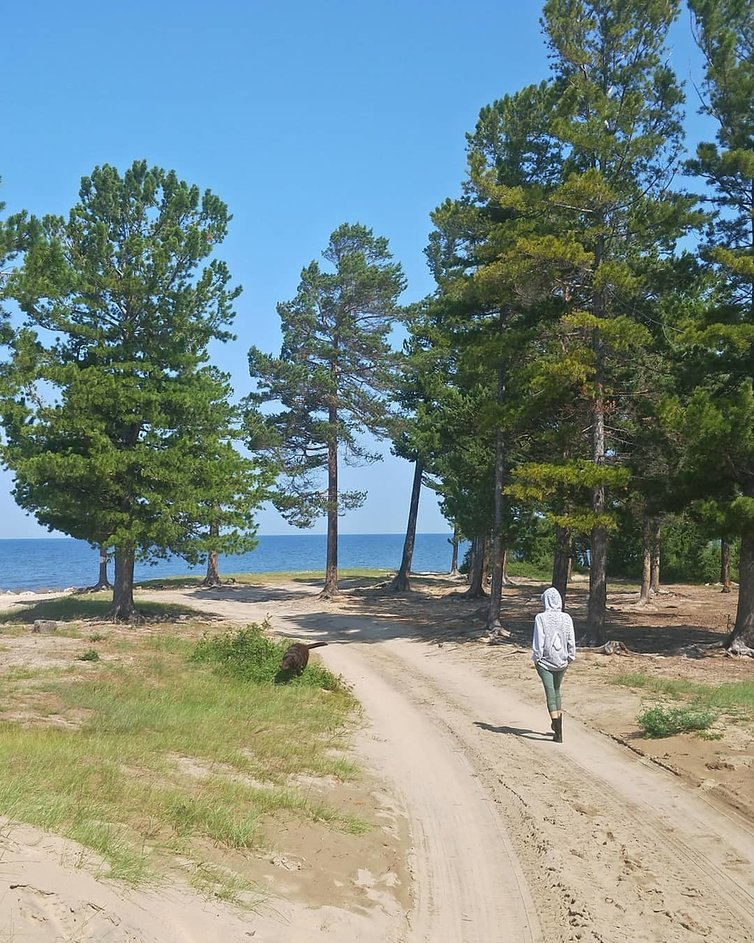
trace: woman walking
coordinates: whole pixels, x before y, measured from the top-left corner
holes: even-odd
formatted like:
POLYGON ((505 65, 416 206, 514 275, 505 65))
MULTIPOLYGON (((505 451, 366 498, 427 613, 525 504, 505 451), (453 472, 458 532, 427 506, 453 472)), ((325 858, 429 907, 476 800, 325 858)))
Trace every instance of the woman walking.
POLYGON ((535 667, 543 683, 555 742, 562 742, 562 717, 560 689, 563 677, 568 666, 575 658, 575 638, 573 622, 570 616, 562 611, 562 600, 557 588, 550 587, 542 595, 541 600, 545 610, 535 616, 532 650, 532 656, 535 667))

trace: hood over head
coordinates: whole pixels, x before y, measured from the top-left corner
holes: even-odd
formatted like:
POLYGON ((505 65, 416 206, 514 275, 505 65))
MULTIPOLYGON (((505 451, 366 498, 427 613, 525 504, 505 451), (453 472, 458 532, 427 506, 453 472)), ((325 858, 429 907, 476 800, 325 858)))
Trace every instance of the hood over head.
POLYGON ((562 610, 562 599, 558 590, 554 587, 550 587, 542 594, 541 599, 545 611, 558 610, 562 610))

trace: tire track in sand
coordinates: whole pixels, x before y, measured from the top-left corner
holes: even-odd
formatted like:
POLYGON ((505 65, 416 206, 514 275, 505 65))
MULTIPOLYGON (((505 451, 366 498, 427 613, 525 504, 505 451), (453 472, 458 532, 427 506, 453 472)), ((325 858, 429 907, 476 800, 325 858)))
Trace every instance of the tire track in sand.
MULTIPOLYGON (((754 939, 754 838, 748 825, 715 809, 670 775, 567 718, 566 744, 556 746, 542 734, 547 715, 479 673, 458 651, 400 638, 401 629, 361 615, 348 616, 347 623, 358 626, 358 638, 335 629, 333 617, 315 604, 277 607, 261 601, 266 611, 273 610, 276 628, 293 634, 349 642, 322 650, 323 660, 352 684, 370 722, 372 762, 403 796, 416 838, 412 865, 416 884, 416 903, 406 943, 532 943, 564 941, 604 943, 752 943, 754 939)), ((253 605, 224 601, 218 609, 242 622, 258 616, 253 605)))
POLYGON ((438 725, 447 731, 498 805, 539 906, 541 923, 548 939, 670 943, 674 941, 719 940, 744 943, 754 940, 754 836, 744 821, 718 811, 667 774, 614 745, 605 738, 569 722, 568 740, 562 747, 536 735, 545 712, 526 705, 445 654, 416 643, 390 641, 370 648, 367 657, 406 694, 409 690, 438 725))

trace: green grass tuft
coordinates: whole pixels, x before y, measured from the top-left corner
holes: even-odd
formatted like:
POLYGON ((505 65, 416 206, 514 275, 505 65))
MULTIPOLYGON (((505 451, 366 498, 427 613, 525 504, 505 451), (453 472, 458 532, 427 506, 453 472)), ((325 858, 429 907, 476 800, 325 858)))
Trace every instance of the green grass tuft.
POLYGON ((648 738, 662 738, 685 732, 706 730, 715 720, 717 715, 713 711, 697 710, 689 708, 673 708, 667 709, 661 706, 656 706, 643 711, 637 718, 637 722, 648 738))
POLYGON ((84 661, 95 662, 100 660, 99 653, 94 649, 88 649, 77 657, 79 661, 84 661))
MULTIPOLYGON (((0 612, 0 624, 27 624, 39 620, 49 620, 67 622, 82 620, 106 620, 112 606, 112 598, 110 593, 99 593, 83 596, 64 596, 53 599, 43 600, 35 604, 0 612)), ((160 621, 174 621, 179 615, 202 616, 200 612, 186 606, 136 600, 136 608, 139 613, 151 620, 160 621)))
MULTIPOLYGON (((249 682, 258 683, 273 682, 278 672, 283 654, 289 645, 288 641, 275 642, 264 635, 266 626, 252 624, 243 629, 215 636, 206 636, 198 642, 192 656, 193 662, 209 664, 218 674, 249 682)), ((289 680, 291 685, 306 685, 333 691, 342 686, 340 681, 322 665, 311 661, 302 674, 289 680)))

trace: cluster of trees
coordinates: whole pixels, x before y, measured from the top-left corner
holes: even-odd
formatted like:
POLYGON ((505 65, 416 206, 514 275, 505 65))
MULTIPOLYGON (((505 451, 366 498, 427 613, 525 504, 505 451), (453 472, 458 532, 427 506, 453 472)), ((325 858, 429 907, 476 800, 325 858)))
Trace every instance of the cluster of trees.
POLYGON ((230 219, 222 202, 140 162, 120 177, 112 167, 99 168, 82 183, 81 198, 67 220, 13 218, 0 233, 0 265, 19 254, 2 286, 27 316, 22 329, 1 328, 11 353, 2 373, 3 460, 16 474, 16 499, 50 526, 115 550, 115 615, 129 615, 134 556, 155 551, 196 555, 248 546, 253 539, 253 509, 267 496, 299 527, 328 517, 326 597, 337 593, 337 517, 365 496, 338 488, 339 463, 373 460, 363 436, 390 438, 395 453, 416 463, 406 546, 394 589, 407 589, 421 482, 433 486, 456 533, 472 541, 469 594, 485 594, 485 574, 490 574, 488 629, 498 630, 506 553, 537 541, 545 529, 553 550, 553 583, 565 594, 575 547, 590 566, 587 642, 606 641, 606 582, 611 543, 625 559, 628 533, 642 548, 644 599, 657 585, 663 522, 683 514, 701 540, 740 545, 740 598, 731 644, 754 644, 754 24, 750 0, 687 0, 706 67, 702 109, 716 124, 715 142, 700 144, 693 159, 685 151, 682 89, 668 62, 667 33, 680 11, 680 0, 545 0, 541 20, 552 66, 550 77, 484 107, 468 139, 468 172, 460 194, 437 207, 426 253, 437 287, 429 297, 405 310, 397 305, 406 282, 385 241, 361 225, 343 225, 332 234, 323 259, 304 268, 295 298, 278 306, 284 344, 277 358, 252 347, 248 360, 255 391, 233 408, 228 379, 208 363, 207 346, 227 338, 237 291, 215 253, 230 219), (408 335, 401 354, 393 350, 389 336, 398 319, 408 335), (243 457, 235 445, 242 439, 252 457, 243 457))
POLYGON ((705 59, 704 111, 717 122, 716 142, 699 145, 696 159, 685 160, 681 88, 667 61, 666 38, 681 4, 667 0, 546 0, 542 19, 553 76, 485 107, 468 139, 468 176, 461 196, 437 208, 428 254, 439 288, 416 313, 410 347, 417 366, 434 357, 449 381, 443 389, 422 389, 413 447, 423 467, 440 476, 445 506, 466 535, 476 536, 471 571, 492 533, 489 628, 497 627, 504 548, 516 543, 538 515, 545 514, 556 530, 553 582, 565 594, 574 539, 587 540, 590 578, 586 642, 604 643, 609 536, 627 520, 638 521, 646 558, 644 597, 656 580, 662 518, 686 507, 723 546, 740 536, 740 605, 731 642, 754 640, 754 492, 751 481, 754 245, 754 132, 754 25, 751 4, 737 0, 689 0, 696 34, 705 59), (702 198, 684 192, 677 183, 681 172, 697 177, 702 198))

